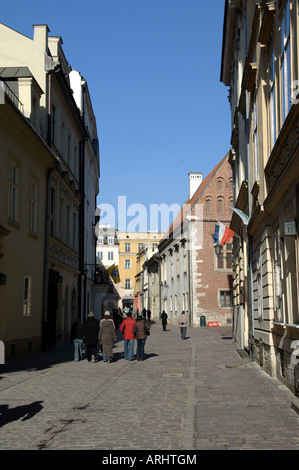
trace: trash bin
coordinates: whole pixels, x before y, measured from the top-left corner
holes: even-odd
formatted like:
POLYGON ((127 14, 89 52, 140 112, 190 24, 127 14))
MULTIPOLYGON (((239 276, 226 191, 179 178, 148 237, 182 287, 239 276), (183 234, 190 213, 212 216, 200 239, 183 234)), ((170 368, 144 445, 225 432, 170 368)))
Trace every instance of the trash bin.
POLYGON ((201 326, 205 327, 206 325, 206 318, 203 314, 200 318, 200 326, 203 327, 201 326))

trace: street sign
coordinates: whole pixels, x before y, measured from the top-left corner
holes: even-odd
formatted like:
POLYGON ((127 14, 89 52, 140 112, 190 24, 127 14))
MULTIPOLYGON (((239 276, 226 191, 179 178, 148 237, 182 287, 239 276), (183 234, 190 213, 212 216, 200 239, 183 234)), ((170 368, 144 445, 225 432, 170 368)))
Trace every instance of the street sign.
POLYGON ((209 327, 219 327, 219 323, 216 321, 212 321, 214 322, 208 322, 207 325, 209 327))
POLYGON ((296 221, 294 220, 290 220, 292 221, 285 221, 284 224, 284 235, 287 236, 292 236, 297 235, 296 225, 296 221))

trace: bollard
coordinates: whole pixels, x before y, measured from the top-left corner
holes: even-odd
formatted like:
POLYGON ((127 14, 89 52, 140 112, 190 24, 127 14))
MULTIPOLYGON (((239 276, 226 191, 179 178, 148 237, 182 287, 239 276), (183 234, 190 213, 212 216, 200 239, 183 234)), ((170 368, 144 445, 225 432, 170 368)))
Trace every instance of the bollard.
POLYGON ((200 326, 203 327, 201 326, 205 327, 206 325, 206 318, 203 314, 200 318, 200 326))

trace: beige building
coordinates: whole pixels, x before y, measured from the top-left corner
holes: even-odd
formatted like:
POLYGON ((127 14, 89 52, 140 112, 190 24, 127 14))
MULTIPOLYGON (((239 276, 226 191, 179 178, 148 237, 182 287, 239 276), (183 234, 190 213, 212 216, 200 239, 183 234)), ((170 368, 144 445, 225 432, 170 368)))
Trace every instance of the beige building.
POLYGON ((5 70, 0 69, 0 83, 3 101, 0 105, 0 135, 1 147, 0 162, 1 166, 0 179, 1 192, 0 205, 0 270, 1 274, 0 297, 0 338, 5 344, 5 361, 40 350, 42 339, 42 316, 44 301, 44 265, 46 236, 44 211, 47 201, 47 191, 48 171, 58 160, 40 137, 24 114, 30 112, 21 103, 12 90, 20 79, 26 78, 31 84, 33 93, 37 84, 27 68, 10 68, 6 70, 6 75, 13 76, 14 80, 6 81, 5 70))
MULTIPOLYGON (((140 251, 143 247, 153 250, 156 249, 161 238, 161 233, 155 232, 135 232, 131 233, 123 232, 118 232, 119 246, 119 271, 121 283, 118 285, 118 289, 121 299, 121 308, 140 309, 140 299, 141 291, 138 287, 138 294, 136 290, 136 276, 141 274, 142 268, 140 261, 140 257, 137 265, 137 258, 140 251)), ((140 284, 138 279, 138 285, 140 284)))
POLYGON ((85 95, 85 117, 76 102, 70 79, 71 67, 65 58, 60 37, 50 37, 47 25, 35 25, 33 39, 27 37, 0 23, 0 41, 3 46, 0 51, 1 98, 5 104, 0 104, 1 160, 1 185, 4 189, 0 214, 2 256, 0 263, 3 282, 0 298, 1 308, 1 333, 6 349, 6 358, 16 357, 40 348, 41 344, 45 348, 68 338, 72 322, 76 316, 84 316, 92 304, 91 286, 93 282, 95 257, 95 197, 98 192, 99 162, 96 127, 86 82, 81 76, 73 77, 73 88, 77 82, 76 91, 85 95))
POLYGON ((245 348, 264 370, 277 377, 293 391, 299 391, 298 357, 296 351, 299 339, 298 280, 299 247, 298 241, 299 189, 299 162, 298 139, 299 116, 298 97, 299 55, 298 51, 299 37, 299 3, 295 0, 282 0, 270 2, 226 1, 225 8, 221 80, 230 90, 232 132, 230 161, 234 172, 234 193, 235 205, 249 216, 249 223, 244 225, 236 214, 232 218, 231 228, 239 233, 241 240, 234 243, 234 255, 236 259, 234 274, 234 335, 240 347, 245 348))

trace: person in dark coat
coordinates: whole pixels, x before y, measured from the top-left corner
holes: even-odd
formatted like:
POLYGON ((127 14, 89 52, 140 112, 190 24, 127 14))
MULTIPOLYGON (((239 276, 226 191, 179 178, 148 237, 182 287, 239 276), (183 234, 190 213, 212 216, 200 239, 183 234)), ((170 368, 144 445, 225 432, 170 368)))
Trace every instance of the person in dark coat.
POLYGON ((144 352, 145 344, 147 337, 149 333, 149 326, 145 319, 141 316, 138 316, 136 322, 133 327, 133 332, 135 335, 137 341, 137 345, 136 356, 137 360, 143 361, 144 359, 144 352))
POLYGON ((77 318, 72 326, 71 333, 71 342, 73 343, 74 347, 74 359, 76 362, 82 359, 83 353, 83 339, 84 327, 79 318, 77 318))
POLYGON ((95 362, 95 356, 98 342, 99 326, 99 322, 94 316, 94 312, 90 311, 87 318, 84 323, 84 339, 86 346, 87 358, 89 362, 95 362))
POLYGON ((161 317, 162 323, 163 331, 166 331, 167 319, 168 318, 167 314, 163 309, 162 315, 161 313, 161 317))
POLYGON ((106 310, 105 315, 103 322, 102 320, 101 322, 99 336, 99 341, 101 342, 102 348, 103 361, 111 363, 113 356, 113 344, 117 341, 117 337, 115 331, 114 325, 110 318, 110 312, 106 310))

